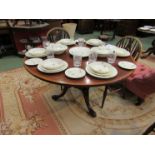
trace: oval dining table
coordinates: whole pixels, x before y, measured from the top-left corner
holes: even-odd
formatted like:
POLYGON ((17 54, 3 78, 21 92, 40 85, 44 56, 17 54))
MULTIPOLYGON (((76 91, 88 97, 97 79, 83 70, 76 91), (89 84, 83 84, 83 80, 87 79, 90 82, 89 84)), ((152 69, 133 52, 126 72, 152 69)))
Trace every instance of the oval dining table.
MULTIPOLYGON (((54 84, 60 85, 62 86, 61 93, 57 95, 53 95, 52 98, 55 100, 57 100, 64 95, 70 87, 74 87, 79 89, 82 93, 88 110, 88 114, 93 117, 96 117, 96 113, 92 108, 89 102, 89 88, 92 87, 101 86, 105 86, 105 91, 104 89, 103 94, 102 107, 103 107, 105 99, 106 99, 108 86, 109 85, 119 82, 125 79, 132 74, 134 70, 128 70, 121 68, 118 66, 118 62, 123 60, 124 61, 129 61, 135 63, 131 56, 127 56, 129 57, 117 57, 117 58, 114 64, 111 64, 117 69, 118 73, 117 76, 107 79, 100 79, 92 76, 88 74, 87 73, 85 77, 78 79, 72 79, 65 76, 65 71, 64 71, 57 73, 53 73, 49 74, 45 73, 39 71, 36 66, 29 66, 24 64, 25 69, 31 74, 36 77, 40 79, 54 84)), ((69 53, 69 49, 75 46, 70 46, 63 54, 59 55, 55 55, 56 58, 59 58, 65 60, 68 64, 68 68, 73 67, 73 58, 69 53)), ((82 61, 81 68, 85 69, 88 62, 88 58, 83 58, 82 61)), ((98 57, 97 60, 100 61, 105 61, 106 63, 106 59, 102 57, 103 58, 98 57)), ((26 56, 24 60, 28 59, 26 58, 26 56)), ((89 47, 91 46, 86 46, 89 47)))

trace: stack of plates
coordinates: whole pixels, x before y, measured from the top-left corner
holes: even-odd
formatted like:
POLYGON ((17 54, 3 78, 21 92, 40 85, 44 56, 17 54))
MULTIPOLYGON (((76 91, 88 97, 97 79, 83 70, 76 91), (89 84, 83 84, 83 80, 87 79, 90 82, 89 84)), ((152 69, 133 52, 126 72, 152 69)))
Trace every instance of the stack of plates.
POLYGON ((47 59, 42 62, 42 63, 37 66, 37 69, 42 72, 47 73, 56 73, 60 72, 64 70, 68 67, 68 63, 65 61, 61 59, 55 58, 50 58, 52 59, 47 59))
POLYGON ((50 50, 54 52, 55 55, 56 53, 56 55, 64 53, 67 49, 68 47, 65 45, 63 45, 59 43, 53 44, 55 43, 49 43, 51 44, 47 47, 48 49, 49 50, 50 50))
POLYGON ((33 66, 38 65, 38 64, 42 63, 43 59, 39 58, 30 58, 32 59, 28 59, 24 62, 26 65, 33 66))
POLYGON ((30 49, 27 53, 26 51, 25 56, 29 57, 30 58, 44 57, 47 56, 47 53, 45 49, 43 48, 34 48, 30 49))
POLYGON ((99 78, 106 79, 115 77, 118 73, 118 72, 115 67, 112 66, 112 65, 105 62, 102 62, 99 61, 91 63, 86 66, 86 72, 92 76, 99 78))
POLYGON ((86 41, 87 44, 93 46, 99 46, 103 45, 103 42, 101 40, 97 39, 88 39, 90 40, 86 41))
POLYGON ((153 28, 151 28, 150 31, 155 32, 155 29, 153 28))
POLYGON ((130 52, 125 49, 117 47, 115 48, 116 54, 118 57, 126 57, 130 56, 130 52))
POLYGON ((147 27, 141 27, 138 29, 142 30, 146 31, 144 30, 149 30, 151 28, 147 27))
POLYGON ((83 57, 88 57, 91 52, 89 48, 85 47, 72 47, 74 48, 70 48, 69 53, 74 56, 75 55, 77 55, 83 57))
POLYGON ((77 42, 71 39, 62 39, 57 42, 58 43, 65 45, 73 45, 77 42))
POLYGON ((106 49, 106 46, 102 45, 104 46, 93 47, 91 48, 91 52, 96 52, 98 55, 98 57, 107 57, 108 53, 109 55, 109 50, 106 49))

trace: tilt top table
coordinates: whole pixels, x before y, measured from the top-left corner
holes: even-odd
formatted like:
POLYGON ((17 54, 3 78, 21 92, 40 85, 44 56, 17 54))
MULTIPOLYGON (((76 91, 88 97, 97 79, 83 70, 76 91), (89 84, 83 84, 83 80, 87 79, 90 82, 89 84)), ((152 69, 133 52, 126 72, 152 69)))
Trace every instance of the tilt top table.
MULTIPOLYGON (((130 55, 129 57, 125 57, 121 58, 117 57, 116 62, 113 64, 112 65, 117 69, 118 73, 116 77, 108 79, 99 79, 86 74, 86 76, 80 79, 73 79, 66 77, 64 71, 62 72, 50 74, 43 73, 38 70, 36 66, 30 66, 24 65, 25 68, 29 73, 38 78, 45 81, 63 86, 62 88, 63 88, 60 94, 58 95, 54 95, 51 97, 55 100, 57 100, 64 95, 70 87, 74 87, 80 90, 81 90, 82 94, 83 94, 86 105, 88 110, 88 114, 93 117, 96 117, 96 113, 92 108, 89 102, 89 88, 91 87, 102 86, 106 86, 105 89, 105 91, 103 93, 103 97, 102 106, 103 106, 105 99, 107 95, 107 91, 108 85, 116 83, 125 79, 132 74, 134 70, 127 70, 123 69, 118 66, 118 62, 123 60, 124 61, 129 61, 134 63, 134 61, 130 55)), ((59 58, 66 61, 68 64, 68 68, 73 67, 73 58, 69 53, 69 49, 74 46, 70 46, 63 54, 59 55, 55 55, 56 58, 59 58)), ((81 68, 85 69, 88 62, 88 58, 83 58, 82 61, 81 68)), ((98 58, 98 61, 106 61, 106 59, 104 58, 98 58)), ((25 56, 25 60, 27 59, 25 56)))

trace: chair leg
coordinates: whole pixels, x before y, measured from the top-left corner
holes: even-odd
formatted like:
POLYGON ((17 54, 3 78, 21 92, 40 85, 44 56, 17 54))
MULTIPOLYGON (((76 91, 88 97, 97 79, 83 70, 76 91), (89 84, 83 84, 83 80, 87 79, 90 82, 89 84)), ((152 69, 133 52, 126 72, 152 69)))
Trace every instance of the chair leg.
POLYGON ((122 95, 121 95, 123 99, 126 99, 126 89, 123 85, 122 88, 122 95))
POLYGON ((103 95, 102 103, 101 108, 103 108, 104 104, 107 94, 108 86, 105 86, 105 89, 103 95))

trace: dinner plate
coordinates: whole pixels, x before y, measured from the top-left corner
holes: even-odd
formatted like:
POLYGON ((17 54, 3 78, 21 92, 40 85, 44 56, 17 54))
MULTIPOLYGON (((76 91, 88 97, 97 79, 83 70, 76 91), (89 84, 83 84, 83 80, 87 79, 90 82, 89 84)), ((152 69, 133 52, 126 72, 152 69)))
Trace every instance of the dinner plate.
POLYGON ((148 25, 144 25, 143 27, 148 28, 149 28, 149 29, 153 27, 153 26, 148 25))
POLYGON ((65 61, 61 59, 57 58, 49 58, 51 59, 47 59, 45 60, 41 63, 42 67, 46 69, 47 70, 55 70, 60 68, 64 65, 65 61))
POLYGON ((47 48, 52 51, 53 51, 55 55, 58 55, 63 53, 69 48, 67 46, 59 43, 54 44, 56 43, 50 43, 50 44, 47 48))
POLYGON ((77 42, 71 39, 62 39, 57 42, 58 43, 65 45, 73 45, 77 42))
POLYGON ((149 27, 140 27, 139 29, 146 31, 144 30, 149 30, 151 28, 149 27))
POLYGON ((42 48, 33 48, 29 50, 25 53, 25 55, 26 57, 31 58, 36 58, 43 57, 47 56, 47 52, 46 49, 42 48))
POLYGON ((86 75, 86 73, 84 69, 73 67, 74 68, 70 68, 65 71, 65 74, 67 77, 75 79, 82 78, 86 75))
POLYGON ((151 28, 153 29, 150 29, 150 31, 155 32, 155 29, 151 28))
POLYGON ((133 63, 128 61, 120 61, 119 63, 118 61, 118 66, 120 66, 122 68, 130 70, 135 69, 136 69, 136 64, 133 63))
POLYGON ((96 47, 92 47, 91 49, 91 52, 96 52, 99 58, 100 57, 107 57, 108 56, 110 52, 107 50, 105 46, 100 46, 96 47))
POLYGON ((86 47, 72 47, 74 48, 70 48, 69 53, 74 56, 75 55, 77 55, 83 57, 88 57, 90 53, 91 53, 90 48, 86 47))
POLYGON ((102 41, 98 39, 90 39, 86 41, 86 44, 93 46, 99 46, 103 45, 103 41, 102 41))
POLYGON ((117 47, 115 48, 116 54, 118 57, 126 57, 130 56, 130 52, 125 49, 117 47))
POLYGON ((101 62, 97 62, 99 63, 103 63, 103 65, 107 65, 109 69, 109 72, 108 72, 104 74, 98 73, 93 71, 89 65, 89 63, 86 67, 86 72, 90 75, 97 78, 106 79, 112 78, 116 76, 117 76, 118 72, 116 68, 111 65, 107 63, 101 62))
POLYGON ((24 63, 27 65, 32 66, 40 64, 43 60, 40 58, 30 58, 32 59, 27 59, 24 63))
POLYGON ((94 74, 103 75, 104 75, 110 72, 110 67, 112 67, 108 64, 103 62, 93 62, 95 63, 91 63, 90 62, 89 67, 92 71, 94 74))
POLYGON ((68 67, 68 63, 66 61, 63 66, 57 69, 53 70, 48 70, 44 68, 43 68, 41 64, 40 63, 37 67, 38 70, 44 73, 58 73, 63 71, 68 67))
POLYGON ((46 52, 47 51, 43 48, 33 48, 29 50, 28 49, 29 54, 33 56, 40 56, 45 54, 46 52))
POLYGON ((44 54, 38 56, 34 56, 32 55, 28 52, 26 52, 25 55, 26 57, 31 58, 37 58, 46 57, 47 55, 46 51, 44 54))

